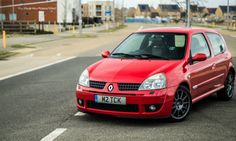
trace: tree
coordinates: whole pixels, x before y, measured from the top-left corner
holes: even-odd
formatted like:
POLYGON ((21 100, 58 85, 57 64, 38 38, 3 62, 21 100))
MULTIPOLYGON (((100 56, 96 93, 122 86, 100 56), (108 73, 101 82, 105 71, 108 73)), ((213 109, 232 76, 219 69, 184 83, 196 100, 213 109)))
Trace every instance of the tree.
POLYGON ((67 22, 67 10, 68 4, 68 0, 64 0, 60 2, 61 5, 63 9, 63 27, 66 28, 67 22))

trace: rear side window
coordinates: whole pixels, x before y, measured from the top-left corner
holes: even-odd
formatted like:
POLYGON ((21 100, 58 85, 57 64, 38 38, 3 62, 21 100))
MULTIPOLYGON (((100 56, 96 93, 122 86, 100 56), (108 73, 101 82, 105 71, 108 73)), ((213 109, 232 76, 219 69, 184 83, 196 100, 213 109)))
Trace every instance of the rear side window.
POLYGON ((214 54, 217 55, 223 53, 225 50, 225 45, 223 40, 221 36, 217 34, 213 33, 207 33, 207 35, 211 43, 213 50, 214 54))
POLYGON ((203 53, 204 54, 209 58, 211 56, 209 48, 205 38, 203 35, 204 34, 196 34, 192 36, 191 43, 191 55, 192 57, 199 53, 203 53))

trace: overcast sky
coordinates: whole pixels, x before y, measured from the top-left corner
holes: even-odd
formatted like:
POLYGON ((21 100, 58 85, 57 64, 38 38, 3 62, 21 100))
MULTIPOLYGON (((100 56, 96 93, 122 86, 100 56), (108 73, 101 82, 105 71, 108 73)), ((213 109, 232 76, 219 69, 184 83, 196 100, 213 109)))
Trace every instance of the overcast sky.
MULTIPOLYGON (((159 3, 160 4, 172 4, 170 3, 174 4, 176 3, 175 0, 124 0, 124 5, 127 7, 136 7, 138 3, 139 4, 148 4, 152 6, 157 7, 159 3)), ((214 7, 218 7, 220 5, 227 5, 227 0, 190 0, 193 1, 204 1, 203 3, 201 2, 200 4, 201 6, 214 7)), ((122 2, 122 0, 115 0, 117 6, 120 7, 122 2)), ((236 5, 236 0, 228 0, 230 1, 230 5, 236 5)), ((84 2, 88 1, 90 0, 81 0, 84 2)), ((184 0, 176 0, 179 1, 186 1, 184 0)), ((95 0, 91 0, 89 1, 93 1, 95 0)), ((107 0, 103 0, 101 1, 105 1, 107 0)), ((109 0, 111 1, 113 0, 109 0)))

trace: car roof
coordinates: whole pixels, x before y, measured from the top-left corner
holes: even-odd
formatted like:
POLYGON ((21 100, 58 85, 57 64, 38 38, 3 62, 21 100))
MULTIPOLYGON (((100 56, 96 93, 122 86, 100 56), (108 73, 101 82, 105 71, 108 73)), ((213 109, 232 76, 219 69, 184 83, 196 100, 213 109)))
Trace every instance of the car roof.
POLYGON ((145 29, 137 31, 136 33, 144 33, 161 32, 176 33, 182 33, 189 34, 193 33, 192 34, 200 32, 208 32, 219 33, 216 31, 211 29, 203 28, 194 28, 178 27, 161 27, 157 28, 145 29))

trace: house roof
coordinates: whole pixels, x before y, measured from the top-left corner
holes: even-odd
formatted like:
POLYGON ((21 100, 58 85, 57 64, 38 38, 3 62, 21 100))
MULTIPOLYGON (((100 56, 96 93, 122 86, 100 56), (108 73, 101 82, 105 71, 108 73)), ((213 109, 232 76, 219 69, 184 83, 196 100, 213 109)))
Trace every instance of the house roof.
POLYGON ((150 11, 152 12, 156 12, 156 9, 154 7, 150 7, 150 11))
POLYGON ((180 11, 180 7, 176 4, 159 4, 159 8, 160 7, 162 11, 175 12, 179 12, 180 11))
POLYGON ((190 5, 190 8, 191 12, 195 12, 193 13, 198 12, 198 6, 196 5, 190 5))
MULTIPOLYGON (((236 6, 229 6, 229 12, 231 13, 236 12, 236 6)), ((223 13, 227 13, 227 6, 224 6, 222 5, 218 7, 222 10, 223 13)))
POLYGON ((150 12, 151 11, 149 5, 147 4, 138 4, 138 8, 139 8, 141 12, 150 12))
POLYGON ((204 12, 204 9, 207 7, 202 6, 204 7, 199 6, 201 7, 198 7, 198 11, 200 12, 204 12))
POLYGON ((218 8, 207 8, 209 13, 210 14, 215 14, 215 13, 217 9, 218 8))

